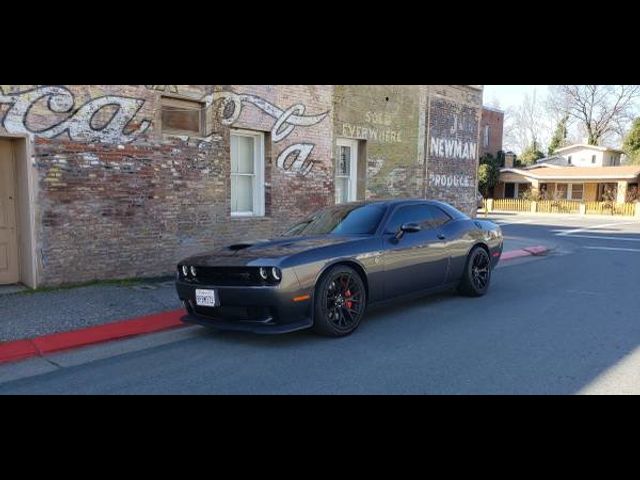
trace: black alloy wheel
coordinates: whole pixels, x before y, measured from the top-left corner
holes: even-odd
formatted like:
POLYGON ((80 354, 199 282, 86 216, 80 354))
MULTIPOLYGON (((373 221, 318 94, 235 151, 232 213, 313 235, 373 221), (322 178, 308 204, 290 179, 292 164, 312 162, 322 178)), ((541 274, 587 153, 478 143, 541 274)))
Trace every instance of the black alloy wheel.
POLYGON ((468 296, 481 296, 485 294, 489 288, 491 276, 491 261, 488 253, 483 247, 475 247, 469 254, 461 282, 458 288, 461 293, 468 296))
POLYGON ((335 266, 323 276, 317 288, 315 296, 314 329, 319 333, 330 336, 342 336, 350 334, 359 326, 366 308, 366 292, 362 277, 353 269, 344 265, 335 266))

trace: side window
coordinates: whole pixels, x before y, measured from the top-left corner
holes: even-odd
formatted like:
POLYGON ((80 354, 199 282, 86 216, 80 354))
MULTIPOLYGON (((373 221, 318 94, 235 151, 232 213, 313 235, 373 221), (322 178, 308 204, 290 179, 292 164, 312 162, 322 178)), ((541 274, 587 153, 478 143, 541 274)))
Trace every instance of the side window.
POLYGON ((431 218, 431 224, 436 228, 441 226, 445 224, 451 220, 451 217, 441 209, 435 206, 428 206, 427 208, 429 209, 431 218))
POLYGON ((429 206, 425 205, 410 205, 401 207, 394 212, 389 220, 385 229, 385 233, 396 233, 403 224, 412 223, 418 224, 423 228, 430 228, 431 226, 430 222, 431 216, 429 206))

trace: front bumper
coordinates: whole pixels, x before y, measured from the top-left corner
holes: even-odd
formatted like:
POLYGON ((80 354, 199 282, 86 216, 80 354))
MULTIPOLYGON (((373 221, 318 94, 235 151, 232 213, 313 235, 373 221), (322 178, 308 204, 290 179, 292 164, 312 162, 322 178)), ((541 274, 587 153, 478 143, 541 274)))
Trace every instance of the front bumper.
POLYGON ((292 299, 310 292, 302 292, 297 288, 289 288, 281 286, 222 286, 198 284, 177 280, 176 287, 179 298, 183 301, 187 313, 181 320, 186 323, 191 323, 226 330, 247 331, 256 333, 275 334, 295 331, 311 327, 313 323, 311 310, 312 298, 296 302, 292 299), (215 308, 197 306, 195 299, 195 288, 217 290, 220 306, 215 308))
POLYGON ((491 259, 491 268, 495 268, 499 262, 503 251, 503 239, 501 236, 498 243, 494 241, 489 247, 491 259))

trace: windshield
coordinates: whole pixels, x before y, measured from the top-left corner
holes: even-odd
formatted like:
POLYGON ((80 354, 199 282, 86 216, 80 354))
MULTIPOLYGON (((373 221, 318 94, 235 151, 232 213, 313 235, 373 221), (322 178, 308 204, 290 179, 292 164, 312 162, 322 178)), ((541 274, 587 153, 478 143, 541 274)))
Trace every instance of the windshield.
POLYGON ((374 234, 386 210, 386 206, 373 204, 371 205, 343 205, 330 208, 317 212, 310 217, 288 229, 282 236, 305 236, 329 234, 344 235, 374 234))

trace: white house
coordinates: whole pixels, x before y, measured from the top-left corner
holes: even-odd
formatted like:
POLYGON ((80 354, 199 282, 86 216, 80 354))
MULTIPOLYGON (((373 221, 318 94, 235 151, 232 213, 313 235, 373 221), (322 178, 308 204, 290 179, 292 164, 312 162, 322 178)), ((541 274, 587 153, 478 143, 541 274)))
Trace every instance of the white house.
POLYGON ((566 166, 591 167, 619 166, 621 161, 621 156, 624 152, 620 150, 607 147, 596 146, 584 144, 576 144, 557 149, 553 156, 548 157, 537 160, 537 164, 566 166))

